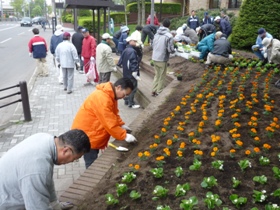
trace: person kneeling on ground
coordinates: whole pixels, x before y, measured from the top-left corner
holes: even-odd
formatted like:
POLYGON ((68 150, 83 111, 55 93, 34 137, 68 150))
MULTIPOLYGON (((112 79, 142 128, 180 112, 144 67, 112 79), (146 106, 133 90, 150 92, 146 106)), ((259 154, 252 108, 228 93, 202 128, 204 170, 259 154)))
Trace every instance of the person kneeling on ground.
POLYGON ((261 60, 263 61, 265 60, 264 56, 265 50, 264 52, 263 47, 262 40, 265 38, 273 38, 273 37, 270 33, 266 32, 267 31, 263 28, 260 28, 258 31, 258 35, 256 40, 256 44, 252 46, 252 50, 257 57, 261 60))
POLYGON ((280 41, 277 39, 268 38, 264 38, 262 42, 263 48, 264 46, 263 51, 265 52, 264 56, 265 58, 267 57, 269 63, 271 63, 280 64, 280 41))
POLYGON ((202 60, 203 60, 207 57, 208 53, 212 51, 213 49, 215 39, 216 40, 220 38, 222 34, 223 33, 219 31, 215 33, 213 33, 207 36, 199 42, 197 46, 197 50, 201 52, 200 55, 199 59, 202 60))
POLYGON ((224 33, 221 37, 214 42, 214 46, 213 50, 209 53, 207 57, 207 61, 204 63, 207 64, 207 65, 211 63, 226 64, 230 62, 233 58, 234 57, 230 54, 232 53, 230 42, 226 39, 226 35, 224 33))
POLYGON ((134 101, 134 96, 137 90, 137 82, 141 80, 139 76, 139 64, 136 50, 134 48, 136 45, 137 41, 137 37, 136 37, 131 36, 126 39, 127 43, 129 43, 126 48, 123 52, 118 62, 118 66, 122 66, 123 68, 123 77, 131 80, 133 84, 134 88, 132 92, 126 97, 124 98, 125 102, 125 105, 129 105, 127 106, 135 109, 140 108, 140 105, 136 105, 134 101))
POLYGON ((90 140, 91 146, 90 152, 84 155, 85 164, 87 169, 97 158, 100 149, 104 149, 106 148, 110 138, 110 136, 118 140, 124 140, 129 143, 137 141, 135 137, 127 132, 132 130, 122 121, 119 115, 118 104, 118 100, 123 98, 129 95, 134 88, 131 80, 127 78, 121 78, 113 84, 110 82, 100 84, 96 86, 96 90, 91 93, 84 102, 77 113, 72 124, 72 129, 80 129, 84 131, 88 136, 90 140))
POLYGON ((191 41, 190 45, 194 45, 193 46, 197 45, 197 44, 199 40, 197 35, 195 31, 192 29, 188 27, 184 30, 184 35, 190 39, 191 41))
POLYGON ((70 163, 81 158, 81 156, 90 151, 90 145, 89 138, 84 131, 75 129, 66 132, 57 137, 46 133, 37 133, 27 138, 12 148, 0 158, 0 210, 13 209, 17 209, 36 210, 34 209, 55 210, 68 209, 74 207, 68 202, 59 203, 58 202, 53 179, 53 173, 54 165, 60 165, 70 163))

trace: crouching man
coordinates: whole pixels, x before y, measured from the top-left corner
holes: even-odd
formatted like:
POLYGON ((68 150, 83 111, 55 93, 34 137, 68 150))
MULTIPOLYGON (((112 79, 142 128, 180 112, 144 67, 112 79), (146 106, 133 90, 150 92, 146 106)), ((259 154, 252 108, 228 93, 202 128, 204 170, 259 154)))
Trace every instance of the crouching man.
POLYGON ((209 53, 207 57, 207 61, 204 63, 208 65, 211 63, 224 64, 228 64, 233 58, 234 57, 230 54, 232 53, 230 42, 226 39, 226 35, 222 33, 221 37, 214 42, 214 46, 213 50, 209 53))

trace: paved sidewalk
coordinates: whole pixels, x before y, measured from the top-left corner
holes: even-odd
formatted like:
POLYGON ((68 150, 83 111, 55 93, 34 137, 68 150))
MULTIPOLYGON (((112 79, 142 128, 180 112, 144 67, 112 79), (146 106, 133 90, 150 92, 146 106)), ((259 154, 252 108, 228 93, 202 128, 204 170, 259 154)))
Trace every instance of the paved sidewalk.
MULTIPOLYGON (((49 77, 38 77, 33 78, 34 82, 32 90, 29 93, 29 97, 31 110, 32 120, 31 122, 24 122, 23 114, 21 108, 15 113, 20 120, 15 122, 10 126, 0 131, 0 157, 11 148, 30 135, 40 132, 45 132, 54 135, 58 135, 70 129, 73 120, 80 106, 88 95, 95 90, 95 86, 82 86, 86 81, 85 75, 75 71, 74 82, 74 89, 72 94, 68 94, 63 89, 64 87, 58 83, 58 70, 53 66, 52 55, 48 55, 47 61, 50 72, 49 77)), ((54 173, 54 179, 58 197, 72 184, 74 180, 78 178, 85 170, 83 158, 76 162, 60 166, 55 166, 54 173)), ((119 100, 119 108, 121 117, 128 126, 144 109, 131 109, 124 105, 123 100, 119 100)), ((113 73, 110 80, 113 82, 117 80, 113 73)))

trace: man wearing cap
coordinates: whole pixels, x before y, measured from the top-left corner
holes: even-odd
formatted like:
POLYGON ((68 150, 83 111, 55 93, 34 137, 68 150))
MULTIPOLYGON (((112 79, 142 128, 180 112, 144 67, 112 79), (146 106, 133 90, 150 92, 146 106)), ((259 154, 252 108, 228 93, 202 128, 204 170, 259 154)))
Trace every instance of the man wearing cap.
POLYGON ((48 76, 49 72, 46 63, 47 49, 47 45, 45 40, 43 37, 39 36, 39 29, 35 28, 32 31, 34 35, 34 37, 30 40, 28 44, 29 50, 29 54, 30 58, 33 54, 33 58, 37 60, 37 71, 39 76, 48 76))
MULTIPOLYGON (((94 61, 96 56, 96 42, 94 37, 89 34, 89 30, 87 28, 83 28, 82 31, 82 33, 84 37, 82 46, 82 50, 81 59, 83 60, 84 64, 84 68, 85 74, 89 71, 90 63, 90 61, 94 61)), ((85 85, 90 85, 91 83, 88 79, 86 84, 85 82, 85 85)), ((98 82, 98 76, 95 81, 94 79, 94 82, 98 82)))
POLYGON ((118 62, 118 66, 122 66, 123 70, 123 78, 127 78, 131 80, 133 84, 134 88, 130 94, 126 97, 124 98, 126 106, 127 104, 129 108, 131 108, 135 109, 140 108, 140 105, 136 105, 134 101, 134 96, 137 90, 138 81, 141 80, 139 76, 140 76, 139 71, 139 64, 137 56, 137 52, 133 49, 136 45, 137 41, 137 37, 130 36, 125 40, 129 43, 128 44, 126 48, 123 52, 118 62))
POLYGON ((83 73, 83 61, 81 59, 82 45, 84 37, 82 33, 83 26, 82 28, 82 26, 78 26, 77 30, 72 36, 72 42, 76 49, 78 54, 78 56, 80 60, 80 69, 76 69, 79 70, 81 70, 78 72, 83 73))
POLYGON ((197 50, 201 52, 200 55, 199 59, 202 60, 203 60, 207 57, 208 53, 212 51, 214 46, 214 41, 218 39, 222 36, 223 33, 219 31, 215 33, 213 33, 207 36, 199 42, 197 46, 197 50))
POLYGON ((225 19, 226 21, 230 21, 229 16, 224 13, 226 12, 222 11, 220 13, 222 19, 225 19))
POLYGON ((209 16, 208 12, 205 12, 204 15, 203 22, 202 20, 202 25, 209 24, 213 24, 213 18, 210 16, 209 16))
POLYGON ((126 43, 126 38, 127 38, 130 31, 130 30, 127 26, 123 26, 122 29, 122 33, 118 41, 118 51, 120 54, 121 55, 123 51, 126 47, 127 41, 126 43))
POLYGON ((196 15, 194 10, 191 11, 191 16, 188 18, 187 23, 188 27, 192 28, 190 29, 196 30, 197 26, 198 28, 200 24, 199 21, 199 19, 196 15))
MULTIPOLYGON (((56 27, 56 31, 54 33, 51 38, 50 45, 50 50, 53 56, 54 62, 55 65, 55 52, 56 48, 60 42, 61 43, 63 40, 63 35, 64 27, 63 29, 62 25, 57 25, 56 27)), ((63 79, 62 70, 63 69, 59 68, 59 75, 58 79, 60 84, 63 84, 63 79)))
POLYGON ((211 34, 216 32, 216 27, 212 24, 206 24, 202 25, 203 26, 197 28, 196 30, 199 37, 199 40, 201 40, 205 37, 211 34))
POLYGON ((169 29, 170 25, 170 20, 168 19, 164 19, 162 23, 162 25, 158 30, 154 38, 152 46, 153 48, 152 59, 154 63, 155 74, 153 82, 152 96, 156 97, 159 94, 163 91, 165 79, 166 77, 167 67, 167 63, 169 59, 170 53, 174 53, 175 52, 174 45, 174 40, 172 34, 171 34, 169 29))
POLYGON ((154 40, 154 35, 156 34, 158 27, 158 26, 153 25, 149 24, 149 25, 144 26, 142 30, 142 34, 141 39, 142 43, 144 43, 146 39, 147 35, 149 39, 152 44, 153 38, 154 40))
POLYGON ((232 28, 229 21, 224 20, 226 19, 221 19, 220 15, 219 17, 218 15, 214 20, 218 25, 219 23, 220 29, 220 31, 224 34, 225 34, 227 38, 229 37, 232 31, 232 28))
POLYGON ((280 64, 280 41, 277 39, 269 38, 265 38, 262 40, 263 50, 265 52, 264 56, 265 58, 267 57, 269 63, 271 63, 280 64))
POLYGON ((110 80, 111 72, 113 71, 117 71, 117 70, 112 54, 112 50, 110 46, 113 37, 108 34, 109 33, 104 33, 102 36, 102 40, 100 44, 97 45, 96 52, 96 61, 97 69, 99 73, 99 84, 102 83, 109 82, 110 80))
POLYGON ((257 33, 258 33, 258 35, 256 40, 256 44, 252 46, 252 50, 257 57, 261 60, 265 60, 264 55, 265 51, 263 50, 263 46, 262 42, 264 38, 273 38, 273 37, 270 33, 266 32, 266 30, 264 28, 260 28, 257 33))
POLYGON ((75 47, 70 41, 70 37, 71 37, 70 33, 66 32, 64 32, 63 37, 63 42, 58 45, 55 52, 56 58, 56 59, 61 66, 62 71, 63 75, 63 79, 64 91, 67 91, 67 94, 71 94, 73 90, 74 74, 75 62, 79 62, 77 51, 75 47))

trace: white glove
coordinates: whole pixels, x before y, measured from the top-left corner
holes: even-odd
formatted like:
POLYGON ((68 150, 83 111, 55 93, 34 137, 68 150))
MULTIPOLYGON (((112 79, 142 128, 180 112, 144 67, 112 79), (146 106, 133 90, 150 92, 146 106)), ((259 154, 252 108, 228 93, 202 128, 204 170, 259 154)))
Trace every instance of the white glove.
POLYGON ((264 53, 263 57, 264 55, 264 58, 267 58, 267 53, 264 53))
POLYGON ((84 57, 81 57, 81 60, 84 61, 84 57))
POLYGON ((90 61, 94 61, 96 59, 94 57, 90 57, 90 61))
POLYGON ((59 202, 57 201, 53 201, 55 202, 50 203, 50 207, 51 206, 53 210, 62 210, 59 202))
POLYGON ((136 138, 134 136, 130 134, 126 134, 126 136, 125 141, 129 143, 136 142, 137 142, 136 138))
POLYGON ((131 132, 132 131, 131 128, 127 127, 129 126, 123 125, 121 127, 126 130, 131 132))
POLYGON ((29 52, 29 56, 32 57, 32 53, 29 52))
POLYGON ((136 80, 141 81, 141 79, 138 75, 137 77, 137 72, 133 72, 132 75, 136 80))
POLYGON ((114 68, 113 66, 113 71, 116 72, 117 72, 117 70, 116 65, 114 68))

